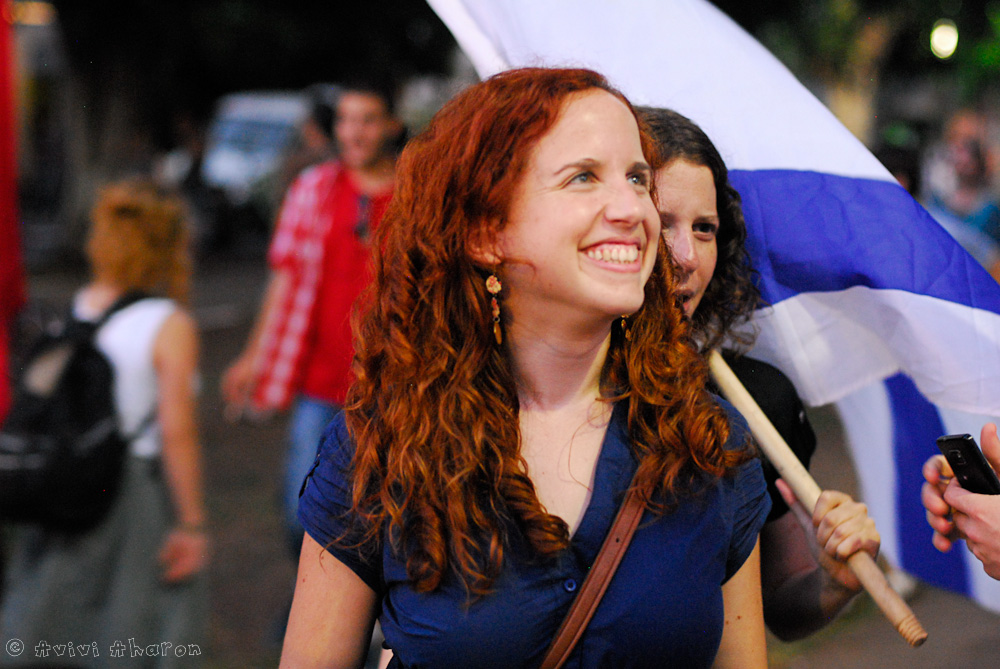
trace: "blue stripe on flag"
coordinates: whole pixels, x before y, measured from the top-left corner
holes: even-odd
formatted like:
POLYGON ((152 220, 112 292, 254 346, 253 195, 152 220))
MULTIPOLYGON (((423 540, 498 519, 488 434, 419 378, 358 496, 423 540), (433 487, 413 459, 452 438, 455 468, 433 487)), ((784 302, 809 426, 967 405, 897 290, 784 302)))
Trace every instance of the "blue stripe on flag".
POLYGON ((794 170, 732 170, 730 180, 741 195, 748 228, 747 245, 761 281, 760 286, 764 299, 772 305, 799 293, 837 291, 856 286, 901 290, 930 296, 1000 314, 1000 294, 994 281, 902 187, 894 183, 794 170))
POLYGON ((938 452, 934 439, 946 432, 936 408, 922 396, 912 381, 904 375, 897 375, 885 381, 891 405, 894 427, 893 445, 896 468, 896 510, 899 558, 903 569, 931 584, 969 595, 971 590, 967 566, 962 554, 964 546, 956 546, 949 553, 943 554, 936 550, 931 543, 932 531, 926 522, 924 509, 920 500, 920 491, 923 483, 922 466, 927 459, 938 452))

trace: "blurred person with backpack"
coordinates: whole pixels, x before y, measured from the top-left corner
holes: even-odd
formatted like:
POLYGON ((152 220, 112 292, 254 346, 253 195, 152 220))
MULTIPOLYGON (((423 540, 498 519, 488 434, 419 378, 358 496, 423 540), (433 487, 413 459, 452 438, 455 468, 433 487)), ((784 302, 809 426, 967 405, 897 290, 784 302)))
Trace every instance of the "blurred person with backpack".
POLYGON ((0 664, 61 662, 50 646, 69 643, 72 666, 101 666, 109 656, 126 666, 169 666, 180 657, 187 666, 193 666, 189 655, 200 653, 205 619, 205 569, 209 555, 202 487, 202 459, 196 424, 198 337, 192 316, 185 310, 190 280, 187 221, 181 203, 147 182, 130 180, 103 188, 92 212, 93 223, 87 246, 93 279, 75 295, 71 317, 80 322, 96 322, 125 296, 139 291, 144 297, 116 311, 98 329, 93 339, 114 372, 113 391, 121 434, 131 437, 119 491, 109 511, 90 529, 75 531, 35 523, 14 526, 10 566, 0 614, 0 626, 6 639, 21 639, 26 650, 20 657, 0 655, 0 664))

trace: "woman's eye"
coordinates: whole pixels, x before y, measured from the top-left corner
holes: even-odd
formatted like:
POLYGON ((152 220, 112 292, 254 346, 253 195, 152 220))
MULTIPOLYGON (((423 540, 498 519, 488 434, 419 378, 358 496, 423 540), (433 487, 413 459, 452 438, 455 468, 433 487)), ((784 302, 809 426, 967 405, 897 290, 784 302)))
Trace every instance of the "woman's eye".
POLYGON ((639 173, 630 174, 628 178, 630 182, 634 184, 642 187, 648 190, 650 183, 650 178, 648 174, 644 172, 637 172, 639 173))
POLYGON ((714 237, 716 236, 718 229, 717 225, 713 223, 696 223, 693 227, 695 233, 703 236, 714 237))
POLYGON ((593 180, 593 173, 589 172, 582 172, 577 174, 570 179, 570 183, 587 183, 593 180))

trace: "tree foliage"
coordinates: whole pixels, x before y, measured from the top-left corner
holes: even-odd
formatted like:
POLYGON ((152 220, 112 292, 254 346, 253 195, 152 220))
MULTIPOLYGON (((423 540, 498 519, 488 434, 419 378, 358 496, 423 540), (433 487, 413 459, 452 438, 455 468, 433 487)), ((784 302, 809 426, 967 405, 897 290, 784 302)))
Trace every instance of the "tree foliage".
POLYGON ((768 0, 758 3, 746 3, 739 0, 712 0, 716 5, 752 33, 800 77, 806 80, 823 82, 849 78, 858 70, 859 62, 872 57, 873 25, 889 38, 876 62, 877 72, 905 76, 936 75, 955 76, 964 82, 964 98, 974 99, 997 80, 1000 69, 1000 6, 995 0, 827 0, 811 2, 792 0, 768 0), (960 44, 954 58, 946 62, 936 60, 929 48, 930 31, 937 19, 952 19, 960 30, 960 44))

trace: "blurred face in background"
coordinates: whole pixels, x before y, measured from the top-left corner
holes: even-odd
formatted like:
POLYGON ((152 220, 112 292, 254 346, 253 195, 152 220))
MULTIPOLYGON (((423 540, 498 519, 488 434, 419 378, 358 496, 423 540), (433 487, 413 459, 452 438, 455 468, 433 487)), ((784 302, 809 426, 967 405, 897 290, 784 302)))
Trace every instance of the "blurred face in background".
POLYGON ((400 124, 390 113, 384 101, 375 94, 358 91, 345 91, 339 98, 334 128, 342 162, 350 169, 367 169, 372 167, 388 154, 390 144, 397 136, 400 131, 400 124))
POLYGON ((678 292, 681 296, 685 314, 689 317, 694 314, 715 272, 718 250, 716 238, 719 228, 715 182, 710 168, 679 158, 656 171, 656 182, 662 233, 681 272, 678 278, 678 292))
POLYGON ((987 172, 984 152, 980 143, 975 139, 950 147, 950 155, 955 172, 961 184, 978 185, 987 182, 987 172))

